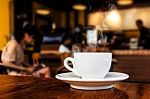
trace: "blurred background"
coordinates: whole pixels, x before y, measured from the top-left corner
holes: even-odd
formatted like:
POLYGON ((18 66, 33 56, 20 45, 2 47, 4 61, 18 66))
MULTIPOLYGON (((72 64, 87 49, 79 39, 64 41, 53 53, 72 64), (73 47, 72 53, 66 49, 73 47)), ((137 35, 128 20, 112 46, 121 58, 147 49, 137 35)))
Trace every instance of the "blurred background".
MULTIPOLYGON (((27 21, 33 23, 40 31, 43 35, 47 35, 47 34, 51 35, 52 32, 57 31, 57 33, 61 32, 70 31, 73 33, 74 28, 79 24, 80 24, 84 27, 90 25, 101 25, 105 17, 105 12, 108 11, 109 5, 111 3, 115 4, 117 8, 117 12, 111 14, 110 17, 113 17, 113 20, 108 18, 109 31, 116 32, 120 32, 125 31, 128 37, 131 32, 136 32, 137 29, 135 24, 135 20, 138 19, 142 19, 144 22, 145 26, 149 27, 150 29, 150 19, 149 21, 150 13, 150 1, 148 0, 95 0, 76 0, 72 1, 68 0, 1 0, 0 3, 0 23, 1 21, 0 28, 0 36, 1 40, 0 49, 2 49, 4 45, 13 32, 14 35, 19 29, 22 25, 24 21, 27 21), (131 1, 131 3, 127 4, 117 3, 120 1, 131 1), (79 4, 78 8, 74 8, 74 5, 76 5, 79 4)), ((134 37, 137 33, 133 33, 134 37)))
POLYGON ((81 25, 84 27, 94 25, 102 25, 105 18, 106 18, 106 14, 109 10, 109 5, 113 4, 117 7, 111 9, 115 9, 117 8, 117 11, 110 14, 106 21, 109 28, 109 33, 120 33, 124 34, 127 38, 136 37, 140 36, 139 35, 137 28, 135 24, 135 20, 140 19, 142 19, 145 26, 149 28, 150 28, 150 19, 149 21, 150 13, 150 1, 148 0, 76 0, 72 1, 68 0, 1 0, 0 3, 0 36, 1 40, 0 45, 0 51, 12 35, 19 35, 19 33, 18 33, 24 22, 29 22, 35 25, 43 36, 43 43, 60 43, 61 38, 63 34, 64 33, 68 32, 74 35, 76 26, 81 25))
MULTIPOLYGON (((144 26, 150 29, 150 0, 0 0, 0 52, 6 43, 15 36, 21 36, 20 32, 22 27, 29 23, 35 26, 39 31, 37 35, 42 38, 42 43, 39 43, 41 47, 41 51, 52 50, 58 51, 58 49, 62 41, 63 36, 66 34, 70 35, 74 38, 74 42, 78 42, 75 37, 76 37, 76 33, 81 32, 81 34, 85 34, 83 30, 89 27, 93 27, 99 26, 103 28, 103 32, 107 35, 108 42, 111 49, 129 49, 130 41, 135 41, 131 38, 139 39, 140 35, 140 32, 135 23, 137 19, 142 19, 144 26)), ((51 57, 52 62, 58 58, 58 56, 53 54, 48 56, 46 52, 42 52, 42 58, 45 62, 49 62, 51 57)), ((83 35, 79 35, 80 38, 83 35)), ((138 49, 137 47, 132 49, 138 49)), ((82 41, 78 43, 83 43, 82 41)), ((57 61, 56 63, 58 63, 58 59, 57 61)), ((60 63, 60 57, 59 60, 60 63)))

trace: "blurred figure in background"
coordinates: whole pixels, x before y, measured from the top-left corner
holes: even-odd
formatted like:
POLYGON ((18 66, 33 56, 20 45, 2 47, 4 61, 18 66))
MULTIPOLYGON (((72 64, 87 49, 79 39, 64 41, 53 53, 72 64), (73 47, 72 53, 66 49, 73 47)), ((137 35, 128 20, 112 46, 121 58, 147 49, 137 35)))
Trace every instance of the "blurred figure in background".
POLYGON ((72 53, 76 52, 80 52, 81 50, 82 45, 84 42, 83 30, 83 26, 80 24, 79 24, 75 27, 74 31, 74 35, 72 47, 72 53))
POLYGON ((75 28, 75 29, 74 33, 75 31, 74 35, 75 39, 74 37, 74 42, 80 44, 82 44, 83 39, 83 35, 82 30, 83 30, 83 26, 79 24, 79 26, 78 24, 75 28))
POLYGON ((62 42, 59 48, 59 52, 62 53, 71 53, 72 43, 72 38, 69 34, 65 34, 62 39, 62 42))
POLYGON ((72 36, 68 34, 65 34, 62 39, 62 41, 61 45, 60 45, 58 50, 60 54, 61 60, 61 66, 58 67, 56 71, 56 74, 62 72, 68 71, 64 66, 64 59, 67 57, 71 57, 72 55, 72 36))
MULTIPOLYGON (((39 77, 41 75, 45 77, 50 78, 50 72, 49 67, 44 66, 41 68, 37 67, 39 66, 35 67, 29 64, 25 64, 24 60, 24 56, 23 47, 24 43, 28 43, 33 42, 34 38, 35 37, 33 32, 30 29, 24 28, 23 29, 20 37, 15 37, 15 39, 9 41, 3 49, 2 51, 2 55, 1 57, 2 63, 7 64, 9 64, 15 67, 16 66, 20 66, 26 68, 26 71, 27 69, 29 73, 30 71, 30 75, 35 75, 33 76, 39 77)), ((8 74, 11 75, 28 75, 28 73, 27 72, 17 71, 16 71, 9 69, 8 74)))
POLYGON ((145 49, 150 49, 150 36, 149 29, 147 28, 143 25, 143 21, 141 19, 137 19, 139 20, 136 20, 136 25, 140 32, 140 35, 139 42, 138 42, 140 47, 143 47, 145 49))
POLYGON ((23 46, 25 55, 28 56, 28 61, 30 64, 34 64, 31 62, 33 62, 32 58, 32 54, 35 53, 40 53, 41 49, 42 37, 39 32, 37 28, 33 25, 29 23, 25 22, 23 25, 24 32, 25 31, 29 31, 30 32, 34 35, 34 39, 30 42, 26 42, 22 43, 25 44, 23 46))

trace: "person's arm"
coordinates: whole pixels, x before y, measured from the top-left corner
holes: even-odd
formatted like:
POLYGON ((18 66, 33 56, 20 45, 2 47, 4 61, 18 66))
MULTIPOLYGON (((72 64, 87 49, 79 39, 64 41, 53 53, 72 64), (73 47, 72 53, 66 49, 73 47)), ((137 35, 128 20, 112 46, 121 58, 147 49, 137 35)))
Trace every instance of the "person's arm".
POLYGON ((1 66, 8 68, 17 70, 28 71, 28 69, 21 66, 16 65, 12 63, 0 63, 1 66))
POLYGON ((64 65, 64 59, 68 57, 71 57, 71 52, 62 45, 58 48, 60 49, 58 50, 60 54, 61 61, 61 65, 56 69, 55 74, 59 73, 60 72, 65 68, 64 65))
POLYGON ((23 65, 17 65, 13 63, 16 61, 16 54, 13 53, 16 53, 16 47, 17 49, 16 44, 11 44, 11 46, 7 46, 6 45, 5 50, 6 51, 2 52, 2 58, 1 56, 2 62, 1 64, 0 62, 0 65, 5 67, 8 68, 19 70, 27 71, 30 72, 31 70, 22 66, 23 65))

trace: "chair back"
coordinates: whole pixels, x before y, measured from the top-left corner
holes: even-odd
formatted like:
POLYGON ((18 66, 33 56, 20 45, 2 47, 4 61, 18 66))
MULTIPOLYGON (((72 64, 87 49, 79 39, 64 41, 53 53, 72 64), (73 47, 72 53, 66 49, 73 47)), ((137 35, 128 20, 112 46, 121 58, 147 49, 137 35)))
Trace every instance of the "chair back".
POLYGON ((39 65, 39 60, 41 57, 40 53, 33 53, 32 55, 33 65, 39 65))
POLYGON ((65 57, 66 58, 71 56, 71 53, 63 53, 60 55, 61 61, 61 65, 65 65, 64 64, 65 57))

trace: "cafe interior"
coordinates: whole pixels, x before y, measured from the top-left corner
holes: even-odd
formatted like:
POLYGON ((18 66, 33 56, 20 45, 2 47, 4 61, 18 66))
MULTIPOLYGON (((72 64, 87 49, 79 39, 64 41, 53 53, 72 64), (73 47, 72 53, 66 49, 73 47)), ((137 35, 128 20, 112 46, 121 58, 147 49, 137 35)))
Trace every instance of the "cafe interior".
MULTIPOLYGON (((32 98, 42 99, 48 95, 49 99, 78 99, 81 94, 81 99, 91 99, 94 97, 98 97, 98 99, 108 99, 112 96, 115 99, 150 99, 150 75, 149 77, 150 69, 150 0, 0 0, 0 40, 0 53, 1 57, 0 64, 0 97, 7 99, 16 99, 34 97, 32 98), (70 86, 74 89, 70 89, 69 85, 65 85, 66 83, 75 84, 79 82, 74 79, 70 81, 62 79, 60 74, 70 72, 64 65, 64 61, 66 57, 72 56, 74 52, 84 52, 83 48, 87 48, 85 52, 102 53, 112 53, 112 60, 109 72, 116 73, 124 73, 129 76, 125 79, 118 80, 119 84, 113 83, 114 90, 103 90, 99 92, 89 91, 85 91, 83 90, 106 89, 98 86, 94 87, 89 85, 75 86, 70 86), (21 30, 27 26, 34 27, 34 40, 29 43, 24 43, 23 47, 22 47, 24 55, 24 60, 29 67, 29 64, 38 70, 42 68, 44 73, 39 73, 38 76, 31 71, 26 67, 14 64, 14 60, 9 63, 3 62, 2 53, 3 55, 4 48, 10 40, 15 40, 15 36, 21 38, 22 35, 21 30), (60 50, 60 46, 64 44, 63 39, 69 37, 70 37, 70 44, 68 50, 65 52, 60 50), (47 74, 46 67, 49 67, 48 76, 44 76, 45 71, 47 74), (142 24, 141 29, 137 23, 137 19, 142 24), (92 50, 88 50, 87 46, 92 48, 92 50), (76 89, 83 89, 78 91, 73 91, 76 89), (32 91, 33 95, 27 93, 32 91), (33 89, 32 84, 36 84, 33 89), (25 86, 21 85, 16 84, 25 84, 25 86), (74 45, 76 48, 72 49, 74 45), (14 82, 15 85, 11 86, 14 82), (40 85, 36 85, 37 82, 40 85), (27 89, 31 87, 31 89, 27 89), (64 89, 64 91, 60 91, 64 89), (48 92, 53 91, 55 92, 48 92)), ((98 81, 99 85, 102 82, 98 81)), ((68 64, 73 65, 70 62, 68 64)), ((89 84, 89 82, 84 84, 89 84)))

